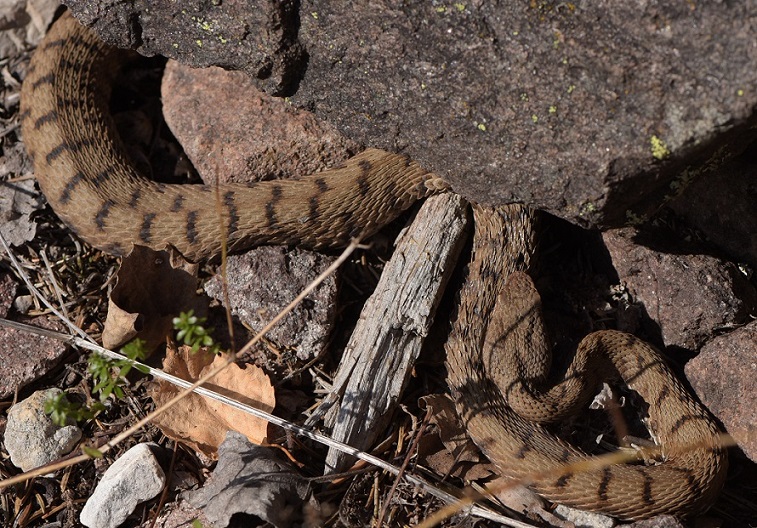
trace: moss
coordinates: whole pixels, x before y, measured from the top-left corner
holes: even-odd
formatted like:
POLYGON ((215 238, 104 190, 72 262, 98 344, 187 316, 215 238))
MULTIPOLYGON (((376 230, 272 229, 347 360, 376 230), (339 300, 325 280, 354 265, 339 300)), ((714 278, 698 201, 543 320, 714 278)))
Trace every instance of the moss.
POLYGON ((727 146, 723 145, 712 154, 705 163, 700 166, 694 167, 687 167, 680 172, 669 184, 671 192, 664 197, 664 203, 680 195, 689 185, 692 182, 699 178, 702 174, 712 172, 726 163, 732 155, 727 146))
POLYGON ((626 216, 627 224, 631 226, 639 226, 645 222, 645 218, 641 216, 630 210, 626 210, 626 216))

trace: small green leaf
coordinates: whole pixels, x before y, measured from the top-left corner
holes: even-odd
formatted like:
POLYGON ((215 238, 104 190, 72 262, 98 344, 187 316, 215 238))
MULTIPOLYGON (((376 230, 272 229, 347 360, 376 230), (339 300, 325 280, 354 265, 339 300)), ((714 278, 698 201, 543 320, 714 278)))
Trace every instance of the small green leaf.
POLYGON ((85 445, 81 448, 83 453, 90 457, 94 459, 99 459, 103 457, 104 455, 99 449, 91 447, 85 445))

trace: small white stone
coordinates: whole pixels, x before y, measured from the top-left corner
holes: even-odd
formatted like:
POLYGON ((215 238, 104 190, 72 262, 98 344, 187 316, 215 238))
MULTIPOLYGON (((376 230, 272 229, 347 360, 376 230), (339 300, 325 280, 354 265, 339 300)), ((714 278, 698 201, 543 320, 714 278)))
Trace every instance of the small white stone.
POLYGON ((560 518, 567 520, 575 524, 576 528, 612 528, 617 525, 617 521, 611 517, 600 513, 585 511, 572 508, 559 504, 556 505, 553 513, 560 518))
POLYGON ((80 522, 89 528, 115 528, 122 524, 139 503, 153 498, 160 493, 165 483, 165 475, 148 444, 144 443, 132 447, 118 459, 106 470, 92 495, 87 501, 80 515, 80 522))
POLYGON ((39 467, 58 459, 72 450, 81 438, 81 430, 75 425, 60 427, 56 426, 44 411, 46 400, 61 393, 61 389, 49 389, 35 392, 31 396, 8 409, 8 417, 4 440, 6 448, 14 465, 26 471, 39 467))

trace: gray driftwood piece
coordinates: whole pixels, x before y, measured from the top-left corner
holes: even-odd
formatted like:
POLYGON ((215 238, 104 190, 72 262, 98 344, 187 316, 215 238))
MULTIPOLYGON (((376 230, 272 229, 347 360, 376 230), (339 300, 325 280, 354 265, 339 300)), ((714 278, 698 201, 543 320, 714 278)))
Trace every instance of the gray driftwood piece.
MULTIPOLYGON (((335 379, 332 395, 342 395, 339 408, 329 415, 333 438, 360 449, 370 448, 386 424, 406 384, 409 374, 432 324, 436 309, 465 239, 467 223, 465 201, 458 196, 450 193, 427 200, 410 226, 397 239, 395 252, 384 270, 374 293, 365 304, 357 325, 346 348, 335 379)), ((349 457, 331 448, 326 463, 326 473, 342 470, 349 461, 349 457)))

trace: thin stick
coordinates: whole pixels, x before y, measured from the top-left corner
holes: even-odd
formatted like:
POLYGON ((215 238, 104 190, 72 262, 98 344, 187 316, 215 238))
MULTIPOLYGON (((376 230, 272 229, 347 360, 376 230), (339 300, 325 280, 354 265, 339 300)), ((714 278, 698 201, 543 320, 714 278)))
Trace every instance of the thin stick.
POLYGON ((44 250, 44 248, 40 253, 40 254, 45 265, 47 273, 48 273, 49 279, 52 284, 62 312, 66 318, 69 318, 69 315, 64 303, 63 296, 57 281, 55 278, 52 268, 44 250))

